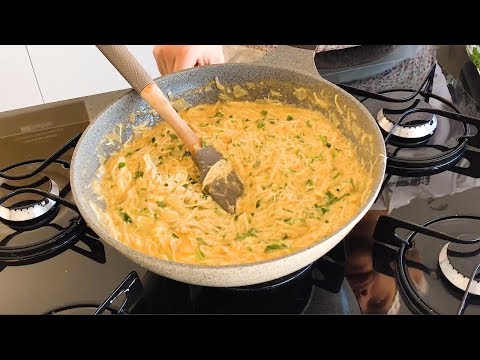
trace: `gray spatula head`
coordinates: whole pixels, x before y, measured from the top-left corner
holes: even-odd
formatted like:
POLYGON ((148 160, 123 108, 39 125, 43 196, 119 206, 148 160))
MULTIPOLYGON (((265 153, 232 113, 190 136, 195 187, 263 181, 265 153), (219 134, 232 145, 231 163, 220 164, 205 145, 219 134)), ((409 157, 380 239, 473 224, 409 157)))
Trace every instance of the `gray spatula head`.
MULTIPOLYGON (((217 179, 205 186, 205 189, 212 198, 226 211, 233 214, 235 211, 237 199, 243 194, 244 187, 238 175, 232 170, 226 178, 217 179)), ((218 162, 223 159, 220 153, 214 148, 210 146, 207 146, 196 151, 192 157, 200 172, 200 179, 202 183, 211 167, 218 162)))

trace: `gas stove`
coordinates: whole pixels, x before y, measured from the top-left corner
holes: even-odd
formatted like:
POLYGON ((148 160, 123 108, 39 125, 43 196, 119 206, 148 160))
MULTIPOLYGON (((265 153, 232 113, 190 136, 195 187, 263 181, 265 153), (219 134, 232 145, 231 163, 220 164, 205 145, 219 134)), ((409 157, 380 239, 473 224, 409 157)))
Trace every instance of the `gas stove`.
POLYGON ((394 89, 380 94, 340 85, 360 99, 376 119, 384 134, 388 152, 387 171, 378 203, 382 203, 334 249, 314 263, 288 276, 266 283, 236 288, 212 288, 185 284, 153 274, 127 259, 100 239, 82 219, 74 203, 69 184, 69 166, 73 150, 82 132, 101 110, 124 93, 100 95, 0 114, 0 286, 3 294, 0 309, 1 314, 103 314, 288 313, 292 314, 427 313, 477 313, 480 305, 480 284, 476 275, 479 263, 480 213, 474 208, 471 199, 480 196, 480 182, 478 114, 465 114, 454 103, 434 93, 433 68, 421 89, 394 89), (423 190, 436 183, 436 176, 449 185, 448 191, 423 190), (404 205, 391 194, 396 188, 412 195, 404 205), (393 210, 388 208, 392 202, 397 204, 393 210))

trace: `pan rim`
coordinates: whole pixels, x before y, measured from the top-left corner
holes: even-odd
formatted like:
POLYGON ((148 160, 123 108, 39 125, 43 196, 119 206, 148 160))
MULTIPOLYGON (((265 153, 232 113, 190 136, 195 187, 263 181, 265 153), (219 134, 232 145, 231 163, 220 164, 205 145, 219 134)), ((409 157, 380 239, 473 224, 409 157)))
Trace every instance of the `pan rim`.
MULTIPOLYGON (((126 256, 130 258, 129 251, 137 258, 143 258, 142 262, 154 262, 165 265, 193 270, 239 270, 251 267, 257 267, 263 265, 267 265, 294 257, 309 251, 332 238, 351 226, 360 216, 364 216, 372 206, 380 191, 382 180, 380 175, 372 186, 372 191, 369 197, 348 222, 331 234, 318 240, 306 247, 281 256, 256 262, 224 265, 207 265, 184 263, 171 260, 164 260, 137 250, 128 246, 115 238, 109 233, 103 230, 102 225, 98 220, 96 216, 90 217, 88 205, 79 192, 80 186, 76 181, 73 173, 78 165, 77 155, 81 148, 87 135, 93 131, 97 119, 101 118, 105 113, 115 106, 127 96, 141 97, 132 89, 116 100, 97 116, 84 131, 73 152, 70 170, 70 180, 74 199, 80 213, 87 223, 99 236, 103 240, 126 256)), ((375 124, 374 118, 362 104, 350 94, 336 85, 320 77, 305 72, 283 67, 266 64, 252 63, 231 63, 229 64, 218 64, 188 69, 160 77, 154 80, 160 87, 163 82, 181 73, 194 73, 208 69, 212 70, 220 68, 251 68, 251 67, 275 70, 281 70, 305 77, 334 88, 339 93, 357 103, 362 112, 375 124)), ((386 150, 384 142, 378 155, 381 168, 381 173, 385 174, 386 166, 386 150)), ((376 127, 376 138, 383 138, 380 129, 376 127)))

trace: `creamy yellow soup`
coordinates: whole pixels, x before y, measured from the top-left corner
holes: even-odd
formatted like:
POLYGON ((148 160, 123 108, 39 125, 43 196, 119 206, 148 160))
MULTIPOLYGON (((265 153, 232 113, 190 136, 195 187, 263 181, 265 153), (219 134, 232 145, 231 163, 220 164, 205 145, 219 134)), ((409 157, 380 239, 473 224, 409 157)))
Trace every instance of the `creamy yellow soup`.
POLYGON ((347 223, 360 208, 368 194, 368 174, 359 161, 353 144, 321 113, 284 104, 232 101, 223 103, 196 106, 181 112, 182 116, 202 139, 204 145, 213 145, 226 159, 244 183, 244 194, 237 203, 235 216, 226 212, 209 196, 203 193, 198 171, 189 153, 168 125, 162 122, 152 128, 138 128, 135 136, 105 162, 99 191, 106 204, 106 211, 101 213, 106 226, 119 241, 143 253, 163 259, 184 263, 207 265, 227 265, 251 263, 278 257, 300 250, 327 237, 347 223))

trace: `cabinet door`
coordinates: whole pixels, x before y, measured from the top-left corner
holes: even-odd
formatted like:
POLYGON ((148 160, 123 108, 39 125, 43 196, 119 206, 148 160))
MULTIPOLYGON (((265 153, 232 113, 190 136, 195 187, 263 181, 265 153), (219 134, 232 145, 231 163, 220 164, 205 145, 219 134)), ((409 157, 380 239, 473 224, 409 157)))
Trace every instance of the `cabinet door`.
MULTIPOLYGON (((130 88, 130 86, 94 45, 27 45, 32 62, 44 99, 46 103, 81 97, 130 88)), ((152 52, 153 45, 128 45, 129 48, 153 78, 160 76, 155 64, 152 52)))
POLYGON ((43 101, 25 45, 0 45, 0 112, 41 104, 43 101))

